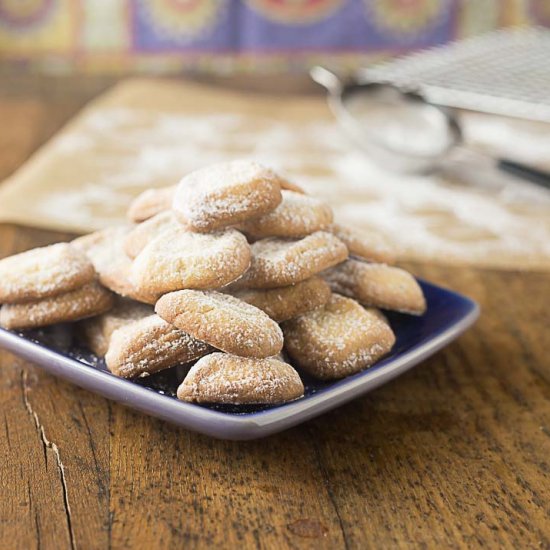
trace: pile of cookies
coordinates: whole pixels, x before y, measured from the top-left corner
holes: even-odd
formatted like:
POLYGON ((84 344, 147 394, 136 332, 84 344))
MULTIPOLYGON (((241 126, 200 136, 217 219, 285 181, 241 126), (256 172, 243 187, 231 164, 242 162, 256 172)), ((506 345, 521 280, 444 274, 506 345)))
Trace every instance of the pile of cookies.
POLYGON ((390 250, 377 236, 334 223, 331 207, 264 166, 248 161, 234 161, 204 168, 186 175, 177 186, 146 191, 131 204, 128 215, 133 224, 109 229, 0 260, 0 326, 9 329, 23 329, 79 320, 78 329, 87 346, 99 356, 104 356, 108 370, 123 378, 141 377, 176 366, 188 365, 188 371, 176 394, 180 399, 191 402, 233 404, 274 404, 299 399, 305 391, 299 374, 288 361, 307 374, 323 380, 340 379, 369 367, 390 351, 396 339, 381 309, 421 315, 427 307, 421 289, 412 275, 394 265, 390 250))

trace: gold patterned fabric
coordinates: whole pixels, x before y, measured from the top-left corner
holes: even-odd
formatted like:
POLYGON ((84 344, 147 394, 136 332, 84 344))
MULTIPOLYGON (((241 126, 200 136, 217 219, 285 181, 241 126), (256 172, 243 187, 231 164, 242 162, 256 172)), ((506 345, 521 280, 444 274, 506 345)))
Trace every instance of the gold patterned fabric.
POLYGON ((0 0, 0 60, 11 65, 55 71, 134 71, 177 72, 190 67, 206 71, 283 71, 302 68, 321 61, 353 68, 372 60, 442 43, 506 25, 550 25, 550 0, 179 0, 0 0))

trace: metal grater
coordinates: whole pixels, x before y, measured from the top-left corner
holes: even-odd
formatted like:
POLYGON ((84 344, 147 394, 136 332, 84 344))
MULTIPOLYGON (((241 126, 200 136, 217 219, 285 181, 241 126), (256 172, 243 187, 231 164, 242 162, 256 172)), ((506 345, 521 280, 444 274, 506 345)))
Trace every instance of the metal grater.
POLYGON ((358 75, 358 80, 391 83, 408 90, 416 90, 423 94, 426 99, 434 104, 546 122, 550 122, 550 30, 542 27, 520 27, 504 29, 415 53, 361 70, 358 75))

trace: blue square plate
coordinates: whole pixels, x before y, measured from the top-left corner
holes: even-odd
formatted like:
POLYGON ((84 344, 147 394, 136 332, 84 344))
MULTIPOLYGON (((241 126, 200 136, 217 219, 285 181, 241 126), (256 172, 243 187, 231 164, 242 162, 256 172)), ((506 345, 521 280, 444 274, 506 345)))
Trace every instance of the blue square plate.
POLYGON ((210 407, 185 403, 175 399, 175 391, 181 379, 177 368, 135 381, 120 379, 107 372, 102 362, 74 343, 71 325, 60 325, 38 331, 15 333, 0 329, 0 345, 14 353, 73 383, 145 413, 211 436, 224 439, 245 440, 266 436, 284 430, 321 414, 372 390, 398 376, 437 351, 457 337, 476 321, 480 310, 475 302, 464 296, 429 283, 420 281, 427 300, 428 308, 425 315, 418 317, 389 313, 388 317, 398 340, 390 354, 370 369, 336 382, 321 382, 302 375, 306 389, 304 398, 285 405, 266 407, 210 407))

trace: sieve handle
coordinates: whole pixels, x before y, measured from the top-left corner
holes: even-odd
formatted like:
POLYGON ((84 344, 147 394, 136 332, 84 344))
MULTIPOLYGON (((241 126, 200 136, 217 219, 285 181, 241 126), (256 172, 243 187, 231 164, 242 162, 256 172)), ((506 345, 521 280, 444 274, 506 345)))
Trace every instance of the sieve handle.
POLYGON ((315 66, 310 69, 310 76, 312 80, 324 87, 328 91, 333 94, 341 94, 343 86, 341 80, 336 74, 322 66, 315 66))
POLYGON ((503 159, 498 159, 497 167, 503 171, 543 187, 550 189, 550 173, 515 162, 503 159))

